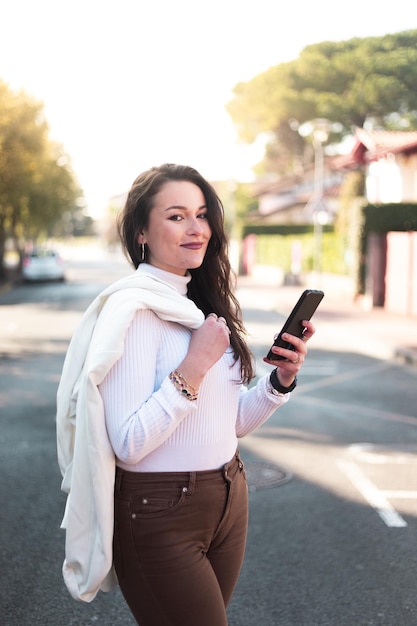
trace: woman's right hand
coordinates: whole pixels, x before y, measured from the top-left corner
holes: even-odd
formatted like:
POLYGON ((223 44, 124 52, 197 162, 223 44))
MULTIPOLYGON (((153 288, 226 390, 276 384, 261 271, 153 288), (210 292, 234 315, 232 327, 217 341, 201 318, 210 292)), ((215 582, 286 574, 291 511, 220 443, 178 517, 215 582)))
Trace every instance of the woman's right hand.
POLYGON ((230 331, 224 318, 211 313, 197 330, 192 331, 191 338, 187 355, 177 368, 191 386, 197 390, 207 372, 223 355, 230 344, 230 331))

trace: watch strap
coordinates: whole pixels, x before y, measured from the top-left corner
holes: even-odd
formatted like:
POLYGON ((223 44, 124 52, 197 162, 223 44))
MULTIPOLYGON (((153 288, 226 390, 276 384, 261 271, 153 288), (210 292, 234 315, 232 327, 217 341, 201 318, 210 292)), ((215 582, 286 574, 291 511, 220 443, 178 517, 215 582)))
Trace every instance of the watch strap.
POLYGON ((277 369, 275 368, 270 375, 270 383, 273 389, 277 392, 281 394, 285 394, 290 392, 294 390, 297 384, 297 378, 296 376, 292 384, 285 388, 279 381, 277 375, 277 369))

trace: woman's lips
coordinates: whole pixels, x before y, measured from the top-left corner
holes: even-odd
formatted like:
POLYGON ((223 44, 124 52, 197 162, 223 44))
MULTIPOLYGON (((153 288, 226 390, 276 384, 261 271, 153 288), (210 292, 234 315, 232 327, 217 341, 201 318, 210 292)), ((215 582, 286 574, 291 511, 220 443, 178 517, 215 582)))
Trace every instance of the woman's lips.
POLYGON ((193 250, 198 250, 202 248, 203 244, 202 242, 194 242, 196 243, 182 244, 182 247, 193 250))

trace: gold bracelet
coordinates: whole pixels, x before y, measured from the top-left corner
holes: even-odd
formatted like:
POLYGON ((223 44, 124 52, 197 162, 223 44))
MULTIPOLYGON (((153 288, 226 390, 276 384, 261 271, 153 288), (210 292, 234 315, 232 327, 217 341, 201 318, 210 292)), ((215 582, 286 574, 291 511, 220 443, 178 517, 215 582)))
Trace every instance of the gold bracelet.
POLYGON ((195 401, 198 397, 198 393, 186 380, 178 370, 174 370, 169 374, 169 378, 173 384, 182 395, 187 399, 191 401, 195 401))

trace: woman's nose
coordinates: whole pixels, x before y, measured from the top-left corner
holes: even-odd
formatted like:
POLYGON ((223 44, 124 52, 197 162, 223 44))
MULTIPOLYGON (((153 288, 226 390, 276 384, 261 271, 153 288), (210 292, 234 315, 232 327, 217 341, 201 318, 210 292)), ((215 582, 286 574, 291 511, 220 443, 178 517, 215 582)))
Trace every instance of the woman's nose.
POLYGON ((190 221, 188 229, 191 232, 201 233, 204 229, 204 222, 200 219, 196 218, 192 218, 190 221))

